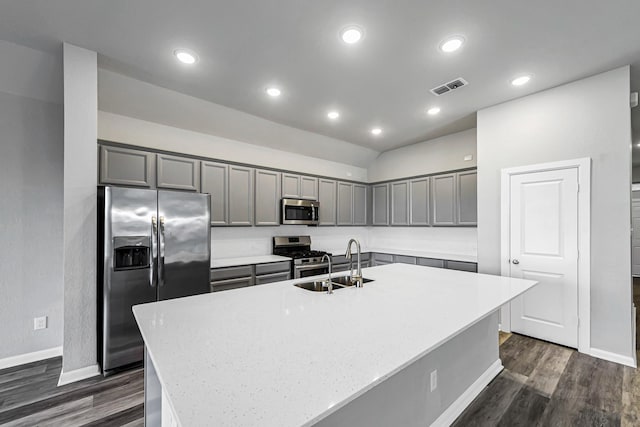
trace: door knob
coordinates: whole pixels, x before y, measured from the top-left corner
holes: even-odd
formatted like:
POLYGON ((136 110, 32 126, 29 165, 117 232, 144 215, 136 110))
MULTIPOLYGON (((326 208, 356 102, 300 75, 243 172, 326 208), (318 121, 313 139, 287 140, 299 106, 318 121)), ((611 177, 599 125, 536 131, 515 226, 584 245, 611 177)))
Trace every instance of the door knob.
POLYGON ((513 258, 512 263, 516 265, 519 264, 519 260, 515 259, 514 260, 513 258))

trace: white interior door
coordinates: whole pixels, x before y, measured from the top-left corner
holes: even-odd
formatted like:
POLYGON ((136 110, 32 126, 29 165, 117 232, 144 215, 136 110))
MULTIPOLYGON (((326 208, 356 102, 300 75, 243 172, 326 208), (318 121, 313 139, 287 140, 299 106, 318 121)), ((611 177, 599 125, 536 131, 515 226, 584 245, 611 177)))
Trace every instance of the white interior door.
POLYGON ((509 243, 510 275, 514 277, 535 280, 541 283, 511 302, 511 331, 576 348, 578 344, 578 171, 576 167, 556 170, 518 174, 510 176, 510 200, 509 243))
POLYGON ((632 203, 632 276, 640 276, 640 200, 633 200, 632 203))

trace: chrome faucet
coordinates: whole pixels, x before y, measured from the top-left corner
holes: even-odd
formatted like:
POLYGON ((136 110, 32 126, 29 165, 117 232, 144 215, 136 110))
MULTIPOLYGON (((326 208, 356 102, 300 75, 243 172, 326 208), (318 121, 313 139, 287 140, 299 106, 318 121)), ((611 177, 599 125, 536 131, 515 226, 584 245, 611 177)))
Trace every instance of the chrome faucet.
POLYGON ((347 250, 345 257, 350 260, 350 278, 351 282, 355 282, 355 287, 363 287, 363 281, 361 269, 361 248, 360 244, 358 240, 352 238, 349 240, 347 250), (353 262, 351 249, 352 247, 352 243, 356 243, 357 257, 357 271, 355 276, 353 273, 353 262))
POLYGON ((321 260, 321 264, 325 259, 326 258, 328 262, 328 278, 326 282, 324 283, 327 283, 327 294, 332 294, 333 292, 333 285, 331 276, 332 274, 332 265, 331 258, 328 254, 324 254, 321 260))

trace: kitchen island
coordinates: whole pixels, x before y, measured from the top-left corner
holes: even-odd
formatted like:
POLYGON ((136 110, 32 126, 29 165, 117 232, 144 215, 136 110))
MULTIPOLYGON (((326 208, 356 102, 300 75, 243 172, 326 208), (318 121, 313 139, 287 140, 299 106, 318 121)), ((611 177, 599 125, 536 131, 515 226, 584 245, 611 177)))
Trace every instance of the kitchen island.
POLYGON ((375 280, 359 288, 337 289, 331 295, 304 290, 292 285, 308 278, 136 306, 133 310, 145 342, 145 413, 148 425, 210 426, 391 425, 448 425, 502 368, 498 353, 498 308, 536 284, 531 281, 411 265, 394 264, 363 269, 364 277, 375 280))

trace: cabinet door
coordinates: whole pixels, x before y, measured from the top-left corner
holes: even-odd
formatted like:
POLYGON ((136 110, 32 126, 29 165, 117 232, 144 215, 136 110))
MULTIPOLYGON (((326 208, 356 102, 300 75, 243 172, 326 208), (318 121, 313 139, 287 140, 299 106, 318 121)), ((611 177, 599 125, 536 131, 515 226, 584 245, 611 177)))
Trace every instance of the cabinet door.
POLYGON ((241 278, 237 278, 218 281, 210 281, 210 292, 216 292, 235 289, 251 286, 253 285, 253 277, 245 277, 241 278))
POLYGON ((350 183, 338 182, 337 197, 337 225, 353 225, 353 184, 350 183))
POLYGON ((367 225, 367 186, 357 184, 353 184, 353 225, 367 225))
POLYGON ((284 173, 282 175, 282 198, 301 198, 301 178, 299 175, 284 173))
POLYGON ((449 269, 472 272, 477 272, 477 263, 454 261, 447 260, 446 263, 446 268, 449 269))
POLYGON ((456 174, 445 174, 447 175, 432 176, 432 225, 455 225, 456 223, 456 174))
POLYGON ((267 170, 255 170, 255 225, 279 225, 280 197, 281 191, 280 187, 281 177, 281 173, 267 170))
POLYGON ((417 264, 419 265, 432 267, 443 268, 445 267, 445 261, 441 259, 425 258, 417 258, 417 264))
POLYGON ((477 171, 459 172, 457 177, 458 185, 457 190, 458 196, 458 214, 457 221, 459 225, 477 225, 477 171))
POLYGON ((254 204, 253 206, 254 196, 253 194, 254 170, 251 168, 230 165, 229 168, 229 184, 228 188, 229 200, 229 224, 237 226, 249 226, 253 224, 254 204))
POLYGON ((400 182, 395 182, 391 183, 391 225, 409 225, 409 185, 408 181, 402 181, 400 182))
POLYGON ((157 187, 159 188, 180 190, 199 191, 200 177, 200 161, 198 160, 162 154, 157 154, 156 162, 157 170, 157 187))
POLYGON ((394 255, 394 262, 397 263, 408 264, 415 265, 416 263, 416 258, 411 256, 398 255, 394 255))
POLYGON ((300 186, 301 190, 300 194, 300 198, 305 199, 317 201, 318 199, 318 178, 306 176, 300 176, 300 186))
POLYGON ((373 191, 372 223, 374 225, 389 225, 389 209, 388 184, 373 185, 373 191))
POLYGON ((292 279, 289 272, 281 272, 279 273, 275 273, 266 275, 262 275, 256 276, 255 285, 261 285, 271 283, 279 282, 292 279))
POLYGON ((100 146, 100 184, 107 184, 126 185, 149 188, 155 188, 155 154, 143 151, 109 146, 100 146))
POLYGON ((320 205, 319 214, 319 225, 336 225, 336 203, 337 199, 336 188, 336 181, 331 180, 319 179, 319 201, 320 205))
POLYGON ((210 194, 211 212, 211 225, 219 226, 228 224, 228 165, 219 163, 202 161, 201 166, 201 192, 210 194))
POLYGON ((410 199, 409 204, 409 221, 410 225, 429 225, 429 192, 430 182, 428 177, 426 178, 414 179, 409 182, 410 199))

